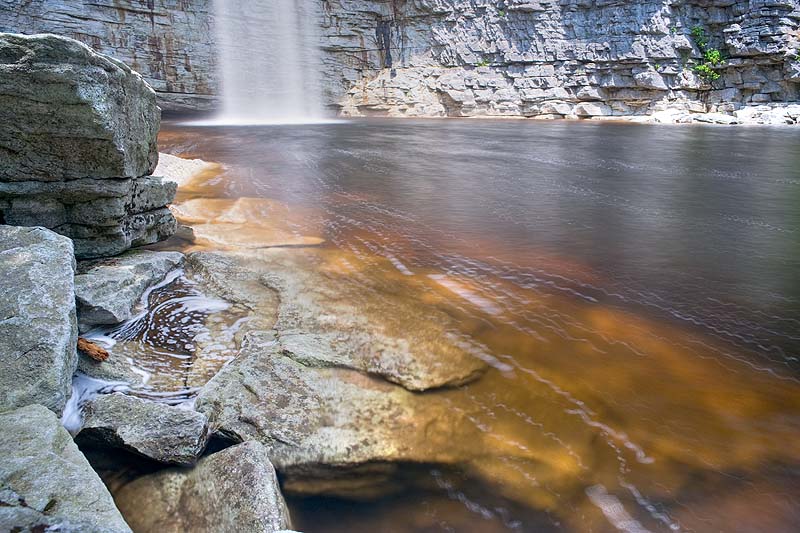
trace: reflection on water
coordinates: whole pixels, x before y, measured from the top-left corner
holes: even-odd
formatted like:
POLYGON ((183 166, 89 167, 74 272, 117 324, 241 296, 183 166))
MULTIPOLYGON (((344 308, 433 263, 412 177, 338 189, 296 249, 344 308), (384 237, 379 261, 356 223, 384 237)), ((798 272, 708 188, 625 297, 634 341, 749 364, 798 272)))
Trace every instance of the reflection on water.
POLYGON ((176 214, 199 227, 198 246, 267 247, 276 234, 282 239, 316 237, 349 268, 343 285, 385 295, 401 289, 422 304, 447 312, 460 327, 449 333, 495 365, 483 378, 465 387, 434 393, 472 424, 493 451, 457 471, 420 468, 406 492, 367 506, 322 499, 295 501, 299 526, 308 531, 448 531, 542 530, 599 531, 795 531, 800 525, 800 454, 794 445, 800 435, 800 137, 792 130, 484 121, 357 121, 337 125, 270 128, 165 128, 159 141, 166 151, 223 163, 226 171, 197 180, 181 191, 176 214))

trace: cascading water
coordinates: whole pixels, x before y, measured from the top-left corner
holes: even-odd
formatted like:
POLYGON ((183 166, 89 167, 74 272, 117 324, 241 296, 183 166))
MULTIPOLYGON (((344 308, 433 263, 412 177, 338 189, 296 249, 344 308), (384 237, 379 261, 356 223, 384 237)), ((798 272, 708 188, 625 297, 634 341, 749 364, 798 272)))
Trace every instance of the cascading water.
POLYGON ((318 122, 324 118, 319 71, 322 65, 319 49, 317 0, 214 0, 216 37, 219 53, 218 58, 222 89, 222 111, 216 118, 216 123, 255 124, 284 124, 318 122))

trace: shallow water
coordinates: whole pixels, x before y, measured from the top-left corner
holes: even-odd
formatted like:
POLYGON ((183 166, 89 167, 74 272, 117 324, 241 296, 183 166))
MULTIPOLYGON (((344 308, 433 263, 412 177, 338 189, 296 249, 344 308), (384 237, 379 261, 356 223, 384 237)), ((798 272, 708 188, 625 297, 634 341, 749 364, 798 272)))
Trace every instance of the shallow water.
POLYGON ((464 468, 414 467, 398 485, 398 493, 377 502, 357 503, 318 498, 292 501, 296 526, 306 531, 719 531, 796 531, 800 524, 800 396, 800 131, 764 128, 666 127, 620 124, 515 121, 378 120, 314 126, 193 128, 166 124, 159 139, 163 151, 222 163, 225 168, 193 182, 179 193, 178 209, 195 227, 199 247, 212 249, 324 244, 348 273, 346 294, 403 292, 456 318, 458 330, 449 333, 493 367, 481 380, 458 389, 436 392, 494 452, 464 468))

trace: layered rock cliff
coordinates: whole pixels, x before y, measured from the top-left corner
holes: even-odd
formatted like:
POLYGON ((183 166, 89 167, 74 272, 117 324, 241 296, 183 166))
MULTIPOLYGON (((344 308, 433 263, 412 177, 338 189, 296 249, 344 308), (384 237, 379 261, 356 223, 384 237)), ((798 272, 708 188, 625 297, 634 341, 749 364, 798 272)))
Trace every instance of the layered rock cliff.
MULTIPOLYGON (((320 0, 319 21, 325 58, 326 101, 332 106, 352 115, 580 117, 649 114, 665 109, 732 112, 742 105, 797 101, 800 75, 800 2, 793 0, 320 0), (709 62, 702 50, 719 50, 721 60, 709 62)), ((219 86, 214 68, 212 0, 105 0, 69 7, 56 0, 33 0, 22 6, 7 0, 0 0, 0 31, 50 31, 71 36, 122 59, 141 72, 158 92, 165 108, 206 108, 219 86)))

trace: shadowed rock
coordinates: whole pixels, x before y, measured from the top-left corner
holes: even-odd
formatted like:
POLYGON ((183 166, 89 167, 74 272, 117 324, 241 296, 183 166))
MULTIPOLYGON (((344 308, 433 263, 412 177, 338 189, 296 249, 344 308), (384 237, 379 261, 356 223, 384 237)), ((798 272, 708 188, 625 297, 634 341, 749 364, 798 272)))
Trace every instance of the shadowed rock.
POLYGON ((130 533, 130 529, 122 518, 106 488, 54 414, 41 405, 32 405, 17 410, 0 414, 0 513, 0 531, 41 531, 130 533))
POLYGON ((267 450, 257 442, 248 442, 224 450, 204 458, 192 469, 168 469, 136 480, 122 488, 115 496, 122 513, 138 533, 218 532, 222 531, 273 532, 291 528, 291 520, 273 468, 267 456, 267 450))
POLYGON ((178 252, 157 252, 145 250, 133 250, 114 258, 81 262, 78 266, 78 273, 75 278, 75 291, 78 308, 78 320, 81 331, 85 331, 96 325, 107 325, 120 323, 131 318, 133 309, 147 289, 162 280, 166 274, 180 265, 183 261, 183 255, 178 252))
POLYGON ((119 394, 100 395, 84 406, 84 422, 81 430, 76 437, 79 442, 103 446, 118 447, 164 463, 185 464, 193 464, 205 448, 208 438, 208 428, 205 416, 195 411, 190 410, 119 394))
POLYGON ((77 340, 73 276, 75 264, 71 240, 43 228, 0 226, 0 369, 0 410, 11 409, 39 402, 60 415, 70 394, 72 377, 77 364, 76 344, 77 340))

